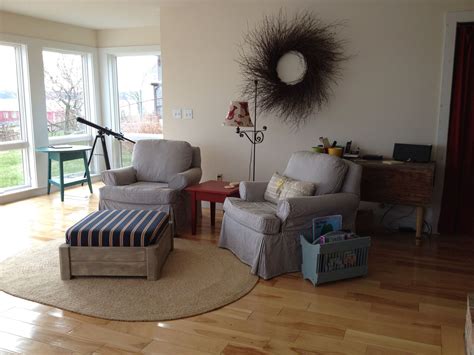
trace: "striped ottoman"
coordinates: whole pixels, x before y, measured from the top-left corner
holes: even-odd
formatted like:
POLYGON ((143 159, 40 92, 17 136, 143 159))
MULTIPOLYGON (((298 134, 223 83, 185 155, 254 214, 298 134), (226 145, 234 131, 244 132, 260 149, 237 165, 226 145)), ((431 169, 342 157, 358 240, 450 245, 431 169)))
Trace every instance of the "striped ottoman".
POLYGON ((146 276, 148 280, 157 280, 160 276, 162 267, 169 253, 173 248, 173 241, 170 218, 168 213, 151 210, 100 210, 89 215, 68 229, 66 233, 66 243, 61 245, 59 249, 61 279, 67 280, 74 276, 146 276))

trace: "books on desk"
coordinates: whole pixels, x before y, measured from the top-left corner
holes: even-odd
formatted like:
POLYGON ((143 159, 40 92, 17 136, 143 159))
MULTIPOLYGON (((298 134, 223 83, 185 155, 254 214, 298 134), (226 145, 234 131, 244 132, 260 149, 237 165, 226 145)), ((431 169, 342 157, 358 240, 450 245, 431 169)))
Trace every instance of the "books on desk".
POLYGON ((348 159, 357 159, 359 158, 359 154, 344 153, 343 156, 343 158, 348 159))
POLYGON ((71 145, 63 144, 61 145, 51 145, 47 146, 50 148, 57 149, 64 149, 73 148, 73 146, 71 145))

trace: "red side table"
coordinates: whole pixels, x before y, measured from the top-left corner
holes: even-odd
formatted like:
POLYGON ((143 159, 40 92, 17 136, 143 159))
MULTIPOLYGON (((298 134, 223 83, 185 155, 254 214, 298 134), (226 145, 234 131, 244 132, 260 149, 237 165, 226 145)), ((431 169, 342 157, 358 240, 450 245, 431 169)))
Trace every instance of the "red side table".
POLYGON ((196 235, 197 215, 197 201, 206 201, 210 202, 211 212, 211 225, 215 226, 215 203, 223 203, 227 197, 239 197, 239 187, 237 187, 230 189, 223 188, 230 183, 222 181, 210 180, 199 184, 190 186, 185 189, 191 195, 192 213, 192 235, 196 235))

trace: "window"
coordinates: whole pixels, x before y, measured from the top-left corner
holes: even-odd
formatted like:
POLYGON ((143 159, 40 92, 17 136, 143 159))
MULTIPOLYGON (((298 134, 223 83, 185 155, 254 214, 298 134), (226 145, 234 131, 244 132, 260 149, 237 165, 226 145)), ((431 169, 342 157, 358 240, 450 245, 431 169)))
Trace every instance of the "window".
POLYGON ((11 190, 31 185, 29 162, 29 150, 25 102, 25 87, 23 63, 23 47, 19 45, 4 44, 0 44, 0 137, 0 194, 4 193, 11 190))
POLYGON ((87 67, 87 55, 73 53, 44 50, 43 54, 44 74, 46 101, 48 128, 48 133, 51 141, 54 141, 54 137, 67 136, 71 136, 69 142, 83 139, 83 136, 89 134, 86 126, 77 122, 76 117, 82 117, 86 119, 90 116, 89 111, 87 67), (82 137, 76 137, 81 134, 82 137))
MULTIPOLYGON (((44 79, 46 102, 49 143, 56 144, 68 143, 86 145, 91 144, 91 130, 85 125, 77 122, 76 117, 82 117, 91 121, 90 97, 89 66, 90 61, 89 54, 51 50, 43 50, 44 79)), ((83 173, 84 169, 83 164, 68 162, 65 166, 65 176, 69 177, 83 173)), ((53 176, 56 169, 53 165, 53 176)))
MULTIPOLYGON (((126 55, 128 56, 117 56, 117 72, 119 129, 128 139, 137 140, 145 138, 163 138, 162 123, 162 91, 161 68, 161 59, 159 55, 126 55)), ((131 153, 133 148, 133 144, 126 142, 121 142, 121 160, 122 166, 128 166, 131 162, 131 153)))

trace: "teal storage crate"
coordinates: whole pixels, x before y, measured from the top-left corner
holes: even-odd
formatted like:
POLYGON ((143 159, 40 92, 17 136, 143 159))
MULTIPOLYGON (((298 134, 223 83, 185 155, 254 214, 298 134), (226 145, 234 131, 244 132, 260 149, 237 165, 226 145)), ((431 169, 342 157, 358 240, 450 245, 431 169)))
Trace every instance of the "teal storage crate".
POLYGON ((310 280, 315 286, 323 283, 367 275, 368 271, 368 253, 371 242, 370 237, 359 237, 352 239, 320 245, 318 244, 312 244, 301 234, 300 241, 302 248, 302 271, 304 279, 310 280))

